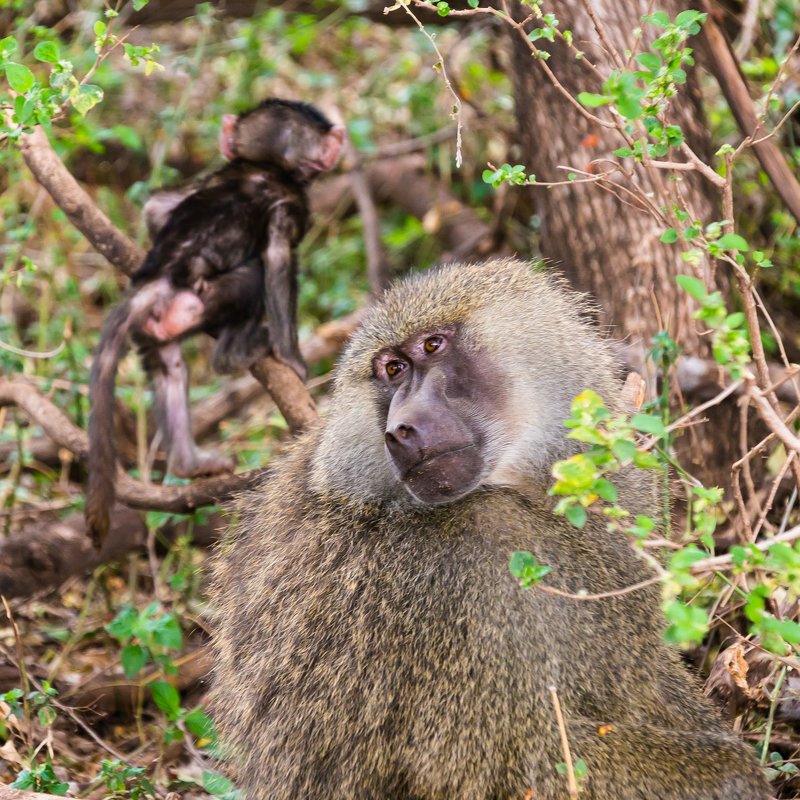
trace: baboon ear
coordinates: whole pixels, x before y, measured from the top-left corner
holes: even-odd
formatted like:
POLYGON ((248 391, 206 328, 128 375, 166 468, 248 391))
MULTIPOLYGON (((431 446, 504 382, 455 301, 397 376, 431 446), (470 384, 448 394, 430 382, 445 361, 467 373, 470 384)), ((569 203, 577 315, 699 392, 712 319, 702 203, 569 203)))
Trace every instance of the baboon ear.
POLYGON ((345 134, 345 128, 341 125, 335 125, 331 129, 325 136, 321 144, 321 154, 320 159, 321 171, 329 171, 334 167, 338 160, 344 140, 345 134))
POLYGON ((220 151, 227 160, 234 160, 237 156, 235 145, 234 136, 237 119, 236 115, 230 114, 224 114, 222 118, 222 129, 219 140, 220 151))

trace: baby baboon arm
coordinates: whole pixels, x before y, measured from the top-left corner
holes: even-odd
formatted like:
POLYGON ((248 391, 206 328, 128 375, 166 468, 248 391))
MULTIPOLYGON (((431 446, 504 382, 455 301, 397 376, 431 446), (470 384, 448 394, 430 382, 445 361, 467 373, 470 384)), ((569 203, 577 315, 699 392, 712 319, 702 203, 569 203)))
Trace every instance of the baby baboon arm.
POLYGON ((296 312, 297 304, 297 270, 294 262, 293 241, 296 229, 296 223, 293 215, 284 208, 277 208, 270 219, 267 245, 262 256, 266 272, 266 283, 269 288, 266 299, 270 341, 275 357, 292 367, 304 381, 308 371, 300 354, 297 336, 296 312))

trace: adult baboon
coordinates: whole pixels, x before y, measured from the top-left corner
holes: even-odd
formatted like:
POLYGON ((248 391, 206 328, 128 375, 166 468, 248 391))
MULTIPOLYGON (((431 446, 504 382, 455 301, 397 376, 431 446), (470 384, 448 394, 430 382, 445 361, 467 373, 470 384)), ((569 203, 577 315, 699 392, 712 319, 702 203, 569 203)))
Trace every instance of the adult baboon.
MULTIPOLYGON (((609 349, 584 318, 585 302, 531 265, 506 259, 481 265, 452 265, 398 283, 372 311, 340 360, 329 418, 299 441, 262 489, 245 496, 233 538, 218 558, 214 597, 221 615, 216 640, 216 719, 240 760, 239 780, 249 800, 324 799, 514 800, 567 798, 567 781, 556 769, 565 760, 549 687, 557 687, 572 755, 588 765, 580 797, 598 800, 750 800, 769 797, 767 784, 747 749, 723 724, 663 640, 658 588, 584 601, 519 588, 507 569, 510 552, 523 548, 554 569, 543 583, 569 593, 617 591, 652 575, 622 535, 610 532, 595 514, 580 531, 551 511, 549 466, 575 447, 561 428, 575 394, 591 386, 612 405, 620 390, 609 349)), ((635 512, 651 507, 654 497, 630 476, 620 495, 635 512)))

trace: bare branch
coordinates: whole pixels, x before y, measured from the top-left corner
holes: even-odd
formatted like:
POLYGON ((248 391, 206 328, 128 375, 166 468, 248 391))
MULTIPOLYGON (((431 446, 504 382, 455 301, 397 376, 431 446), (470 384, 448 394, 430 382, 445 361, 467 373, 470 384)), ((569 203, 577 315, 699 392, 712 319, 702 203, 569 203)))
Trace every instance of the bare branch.
MULTIPOLYGON (((690 572, 696 576, 701 576, 728 568, 733 565, 733 559, 731 553, 699 560, 690 567, 690 572)), ((752 545, 761 552, 766 552, 772 544, 780 542, 789 542, 797 540, 800 536, 800 524, 774 537, 762 540, 752 545)))
MULTIPOLYGON (((800 221, 800 185, 773 140, 764 138, 753 142, 752 137, 756 136, 761 123, 756 113, 743 75, 722 30, 710 12, 708 17, 702 28, 704 40, 709 51, 708 66, 714 74, 733 112, 741 131, 747 138, 743 144, 752 146, 759 161, 785 204, 796 220, 800 221)), ((711 3, 706 0, 702 3, 704 11, 711 12, 711 3)))
POLYGON ((98 207, 67 169, 51 146, 46 134, 40 126, 21 137, 18 146, 24 160, 38 182, 50 195, 54 201, 65 213, 74 226, 82 233, 97 251, 129 277, 138 269, 145 255, 144 251, 116 228, 110 220, 98 207))
MULTIPOLYGON (((177 513, 188 513, 200 507, 222 502, 236 492, 256 485, 265 477, 266 469, 257 469, 238 474, 196 480, 187 485, 163 485, 145 484, 130 477, 118 466, 116 481, 116 496, 119 501, 134 508, 162 510, 177 513)), ((24 382, 0 379, 0 406, 15 405, 21 408, 57 443, 70 451, 80 460, 85 462, 88 456, 88 435, 75 425, 49 400, 34 387, 24 382)), ((294 373, 291 367, 281 367, 294 373)))
POLYGON ((272 397, 285 419, 292 433, 297 433, 313 424, 317 418, 316 405, 303 382, 293 369, 272 356, 268 356, 260 359, 251 366, 250 371, 272 397))

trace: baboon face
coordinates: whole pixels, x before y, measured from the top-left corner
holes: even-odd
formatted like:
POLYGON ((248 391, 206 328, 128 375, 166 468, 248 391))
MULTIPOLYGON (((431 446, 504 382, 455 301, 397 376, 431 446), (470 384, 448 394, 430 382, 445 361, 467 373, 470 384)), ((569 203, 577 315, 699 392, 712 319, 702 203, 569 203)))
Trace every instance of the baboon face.
POLYGON ((396 476, 413 497, 426 504, 443 504, 462 497, 477 487, 491 466, 487 454, 487 419, 497 401, 498 386, 492 387, 486 369, 482 369, 480 361, 463 340, 457 326, 446 326, 413 335, 399 345, 382 348, 373 359, 373 375, 381 387, 381 414, 384 425, 385 452, 396 476))

